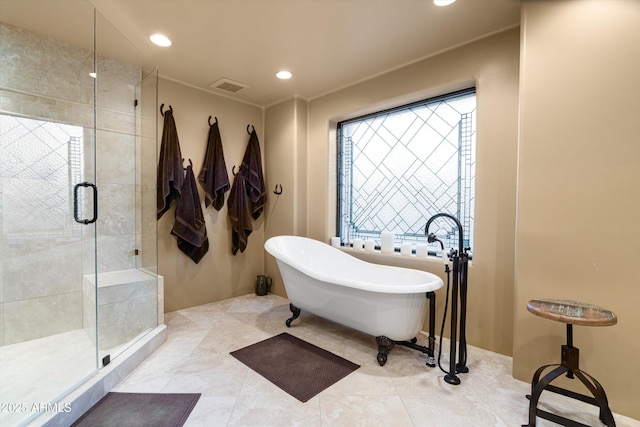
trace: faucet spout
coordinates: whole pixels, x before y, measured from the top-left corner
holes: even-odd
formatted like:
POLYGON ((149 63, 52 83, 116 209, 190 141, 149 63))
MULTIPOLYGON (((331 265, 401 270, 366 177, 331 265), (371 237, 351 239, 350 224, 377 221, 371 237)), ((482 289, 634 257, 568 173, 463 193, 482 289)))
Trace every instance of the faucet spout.
MULTIPOLYGON (((427 222, 425 228, 425 233, 428 237, 428 242, 439 241, 433 234, 428 232, 429 227, 433 221, 439 217, 444 217, 448 218, 452 220, 456 223, 458 229, 459 245, 459 249, 458 254, 461 256, 463 253, 464 240, 462 223, 461 225, 460 221, 456 217, 450 214, 446 213, 439 213, 432 216, 427 222)), ((441 241, 441 245, 443 245, 441 241)))

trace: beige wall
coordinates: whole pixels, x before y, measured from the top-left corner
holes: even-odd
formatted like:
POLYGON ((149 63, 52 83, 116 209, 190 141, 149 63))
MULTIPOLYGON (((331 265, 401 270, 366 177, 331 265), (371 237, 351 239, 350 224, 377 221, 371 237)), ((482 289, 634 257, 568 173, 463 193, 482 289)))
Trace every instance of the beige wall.
MULTIPOLYGON (((265 154, 265 161, 267 189, 270 194, 267 207, 265 239, 279 235, 305 235, 304 218, 306 194, 305 176, 306 164, 307 102, 297 97, 268 108, 265 115, 265 132, 268 148, 265 154), (282 186, 282 195, 273 194, 276 185, 282 186)), ((273 278, 272 292, 282 296, 287 296, 274 258, 266 255, 266 273, 273 278)))
POLYGON ((602 328, 574 327, 574 345, 580 349, 580 367, 599 380, 605 388, 613 411, 640 419, 640 399, 638 355, 640 348, 637 338, 640 334, 640 274, 630 267, 640 249, 640 190, 640 133, 637 128, 640 118, 640 1, 615 0, 611 1, 523 1, 522 6, 522 30, 520 88, 520 133, 519 150, 514 362, 514 377, 527 381, 538 366, 548 363, 559 363, 561 345, 566 338, 563 324, 535 317, 526 311, 526 301, 541 297, 568 298, 603 306, 615 312, 619 318, 617 326, 602 328))
MULTIPOLYGON (((294 211, 294 220, 299 230, 308 229, 304 235, 326 242, 335 232, 335 136, 332 129, 337 121, 365 113, 422 99, 470 86, 475 82, 478 96, 476 214, 474 260, 470 273, 469 298, 473 301, 468 310, 468 343, 505 354, 512 353, 513 262, 515 204, 519 30, 514 29, 417 63, 388 74, 310 101, 308 107, 308 130, 306 143, 307 157, 294 166, 299 169, 291 181, 306 182, 306 205, 300 201, 294 211)), ((442 263, 418 262, 405 259, 380 256, 369 260, 375 262, 406 265, 443 275, 442 263)), ((275 117, 285 121, 293 119, 293 100, 292 103, 269 108, 266 113, 268 129, 275 117)), ((286 216, 273 216, 268 219, 268 230, 282 229, 291 219, 286 216)), ((444 294, 442 289, 439 294, 439 319, 441 319, 444 294)), ((267 147, 270 157, 273 140, 268 132, 267 147)), ((290 146, 302 147, 291 139, 290 146)))
MULTIPOLYGON (((255 288, 255 276, 264 272, 264 214, 256 221, 246 251, 233 256, 231 252, 231 230, 227 215, 227 203, 219 212, 210 207, 204 211, 210 250, 197 265, 177 248, 176 238, 170 233, 175 217, 175 201, 158 222, 158 257, 159 273, 165 277, 165 311, 169 312, 253 292, 255 288)), ((201 169, 206 146, 209 127, 207 121, 210 115, 218 118, 226 164, 231 182, 233 183, 232 166, 236 164, 236 171, 241 163, 249 137, 246 130, 248 123, 254 126, 259 137, 264 163, 263 113, 261 108, 231 100, 164 79, 159 79, 159 104, 172 105, 182 153, 186 165, 192 160, 196 177, 201 169)), ((158 133, 159 145, 162 133, 162 121, 160 116, 158 133)), ((198 184, 200 198, 204 209, 202 187, 198 184)), ((268 199, 274 194, 268 193, 268 199)))

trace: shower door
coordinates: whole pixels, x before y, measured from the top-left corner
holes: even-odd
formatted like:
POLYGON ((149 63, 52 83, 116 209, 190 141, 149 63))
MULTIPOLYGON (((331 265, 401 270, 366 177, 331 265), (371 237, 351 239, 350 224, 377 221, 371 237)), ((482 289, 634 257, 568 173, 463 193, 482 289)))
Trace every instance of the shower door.
POLYGON ((45 404, 65 393, 94 372, 97 367, 95 328, 87 328, 88 323, 95 325, 96 307, 86 302, 94 298, 87 294, 86 278, 95 275, 95 224, 97 196, 94 181, 92 129, 57 122, 0 114, 0 176, 2 224, 2 346, 0 350, 0 401, 34 405, 45 404))
POLYGON ((96 276, 96 228, 97 204, 95 146, 95 87, 94 16, 92 7, 78 3, 78 19, 72 24, 87 42, 85 48, 58 42, 47 36, 0 22, 0 94, 3 100, 0 112, 0 399, 4 407, 0 415, 0 425, 19 425, 51 409, 47 405, 63 396, 97 372, 99 355, 95 344, 96 305, 89 302, 96 297, 87 286, 87 280, 96 276))

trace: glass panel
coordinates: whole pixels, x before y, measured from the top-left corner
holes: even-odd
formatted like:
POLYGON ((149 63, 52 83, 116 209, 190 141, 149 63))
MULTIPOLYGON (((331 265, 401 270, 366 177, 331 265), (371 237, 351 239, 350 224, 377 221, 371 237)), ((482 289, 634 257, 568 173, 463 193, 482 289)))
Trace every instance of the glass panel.
MULTIPOLYGON (((74 213, 81 221, 94 216, 94 193, 91 186, 77 186, 84 182, 95 183, 94 79, 89 75, 94 69, 94 11, 87 3, 79 3, 74 14, 66 21, 53 20, 44 26, 29 23, 29 14, 17 9, 35 5, 30 1, 4 3, 0 28, 0 100, 0 320, 0 403, 14 405, 14 410, 0 412, 0 425, 17 425, 47 410, 47 405, 63 396, 97 371, 97 353, 95 343, 95 309, 87 280, 95 277, 95 223, 82 224, 74 221, 74 213), (49 32, 59 26, 72 26, 76 36, 81 35, 83 46, 50 37, 49 32)), ((30 12, 47 15, 47 4, 40 4, 30 12)))
POLYGON ((158 293, 155 248, 155 220, 153 231, 142 234, 143 194, 155 193, 155 168, 152 176, 145 172, 148 162, 155 166, 155 152, 149 157, 142 156, 143 145, 149 145, 152 137, 155 150, 156 75, 143 79, 142 56, 102 15, 96 14, 97 100, 96 104, 97 134, 96 148, 97 166, 96 170, 100 204, 100 214, 97 224, 97 278, 98 346, 101 363, 108 357, 111 361, 157 325, 157 309, 158 293), (154 246, 143 247, 142 242, 154 246), (149 128, 155 128, 150 136, 149 128))
POLYGON ((137 221, 137 246, 140 250, 140 255, 137 259, 138 267, 157 276, 157 216, 156 175, 157 169, 156 165, 157 151, 157 119, 158 105, 157 101, 158 85, 158 71, 155 69, 145 75, 144 79, 137 87, 137 95, 138 105, 136 109, 137 116, 136 127, 139 131, 137 141, 137 156, 138 160, 137 169, 137 181, 139 185, 137 191, 138 212, 137 221))

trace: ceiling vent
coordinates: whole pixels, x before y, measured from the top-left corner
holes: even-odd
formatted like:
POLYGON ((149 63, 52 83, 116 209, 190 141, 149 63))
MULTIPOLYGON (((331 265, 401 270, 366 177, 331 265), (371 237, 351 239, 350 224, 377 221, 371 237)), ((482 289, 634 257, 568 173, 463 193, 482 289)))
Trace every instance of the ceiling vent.
POLYGON ((237 93, 249 87, 249 85, 235 81, 225 78, 220 78, 220 79, 210 84, 209 87, 214 89, 218 89, 226 92, 233 93, 237 93))

